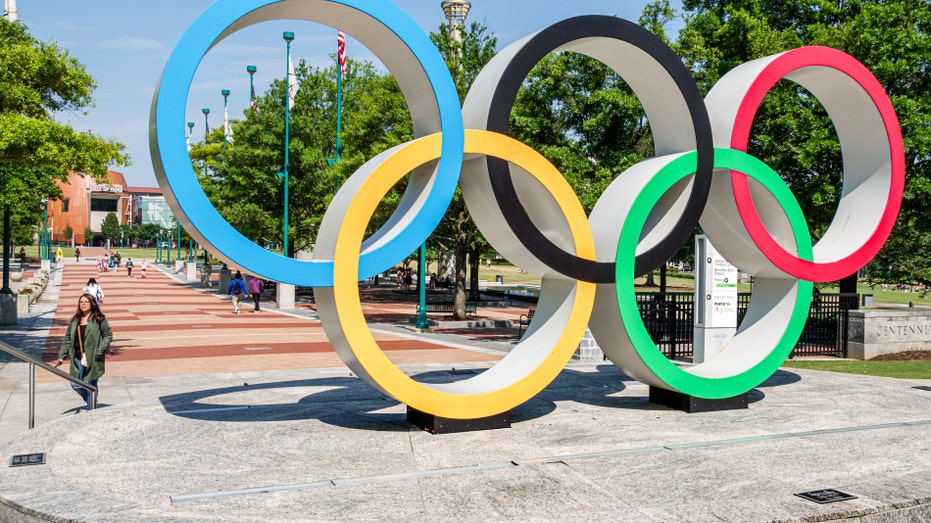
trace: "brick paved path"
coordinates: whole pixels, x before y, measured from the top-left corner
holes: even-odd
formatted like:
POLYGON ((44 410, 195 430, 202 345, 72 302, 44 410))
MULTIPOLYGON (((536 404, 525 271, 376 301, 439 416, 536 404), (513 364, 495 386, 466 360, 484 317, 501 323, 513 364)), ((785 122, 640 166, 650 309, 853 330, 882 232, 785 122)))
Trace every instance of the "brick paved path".
MULTIPOLYGON (((44 354, 45 361, 55 360, 68 320, 75 312, 79 295, 89 278, 95 277, 105 292, 103 308, 114 332, 113 354, 107 357, 106 377, 149 377, 311 368, 343 367, 343 364, 328 341, 319 322, 309 318, 281 313, 268 301, 260 314, 253 314, 251 300, 244 301, 241 314, 234 315, 228 298, 215 292, 207 292, 179 283, 151 265, 146 278, 127 277, 124 270, 99 274, 91 261, 64 264, 58 306, 44 354)), ((445 346, 438 342, 417 340, 376 332, 375 337, 390 359, 397 364, 475 362, 498 360, 500 356, 445 346)), ((43 372, 39 380, 48 381, 56 379, 43 372)), ((379 304, 379 311, 387 307, 379 304)))

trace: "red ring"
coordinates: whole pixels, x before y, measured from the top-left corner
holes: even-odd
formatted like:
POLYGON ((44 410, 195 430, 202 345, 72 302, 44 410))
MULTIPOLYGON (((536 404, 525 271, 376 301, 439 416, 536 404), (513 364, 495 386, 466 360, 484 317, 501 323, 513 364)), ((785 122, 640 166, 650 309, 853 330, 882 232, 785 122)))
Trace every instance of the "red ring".
POLYGON ((746 152, 753 120, 762 100, 775 83, 793 71, 806 67, 821 66, 838 70, 846 74, 860 86, 874 103, 884 124, 889 141, 891 168, 891 184, 884 212, 874 232, 862 246, 840 260, 822 263, 803 260, 787 251, 775 241, 766 229, 753 202, 747 175, 732 171, 731 180, 738 211, 753 241, 769 261, 785 272, 797 278, 809 281, 834 281, 853 274, 868 263, 882 247, 894 227, 900 207, 905 185, 905 169, 904 146, 897 117, 889 99, 879 82, 866 67, 849 55, 832 48, 811 46, 800 48, 784 53, 765 66, 746 92, 735 117, 730 148, 746 152))

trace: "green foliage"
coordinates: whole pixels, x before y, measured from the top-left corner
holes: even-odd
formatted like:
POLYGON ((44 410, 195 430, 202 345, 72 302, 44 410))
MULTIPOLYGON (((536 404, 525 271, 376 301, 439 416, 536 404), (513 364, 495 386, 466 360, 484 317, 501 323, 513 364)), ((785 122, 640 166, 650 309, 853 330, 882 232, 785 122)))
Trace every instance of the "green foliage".
POLYGON ((802 360, 790 360, 783 363, 783 367, 847 373, 863 375, 910 379, 931 379, 931 360, 905 361, 863 361, 841 360, 814 360, 810 361, 802 360))
POLYGON ((65 239, 70 240, 74 237, 74 233, 73 229, 70 224, 67 224, 63 230, 63 235, 65 239))
POLYGON ((95 236, 93 232, 90 227, 86 227, 83 232, 84 237, 85 245, 89 245, 93 243, 92 242, 95 236))
POLYGON ((95 83, 81 64, 53 42, 40 42, 29 35, 23 24, 0 18, 0 188, 0 208, 11 209, 14 235, 21 237, 31 234, 39 220, 41 200, 55 198, 61 195, 54 182, 66 181, 69 170, 100 178, 104 177, 110 164, 124 164, 129 159, 121 152, 122 144, 88 133, 75 131, 69 126, 53 120, 55 113, 62 111, 79 112, 91 105, 95 83))
POLYGON ((118 218, 114 212, 110 212, 105 216, 101 226, 101 235, 112 242, 117 242, 120 238, 120 226, 118 218))
MULTIPOLYGON (((890 240, 876 258, 877 266, 898 268, 900 278, 928 281, 929 271, 926 254, 931 232, 931 215, 927 211, 927 202, 931 200, 931 66, 931 4, 923 0, 856 0, 851 2, 750 0, 723 3, 712 0, 685 0, 686 26, 680 34, 678 50, 706 90, 728 70, 750 60, 805 45, 823 45, 840 49, 864 63, 883 85, 898 114, 905 144, 907 173, 905 195, 899 220, 890 240)), ((803 208, 815 239, 819 238, 833 218, 842 190, 842 159, 835 131, 823 108, 807 91, 788 81, 781 81, 765 99, 754 121, 749 151, 775 169, 789 184, 803 208)))
POLYGON ((147 223, 135 228, 134 231, 134 238, 141 240, 146 240, 152 242, 156 241, 158 234, 161 229, 159 225, 152 223, 147 223))

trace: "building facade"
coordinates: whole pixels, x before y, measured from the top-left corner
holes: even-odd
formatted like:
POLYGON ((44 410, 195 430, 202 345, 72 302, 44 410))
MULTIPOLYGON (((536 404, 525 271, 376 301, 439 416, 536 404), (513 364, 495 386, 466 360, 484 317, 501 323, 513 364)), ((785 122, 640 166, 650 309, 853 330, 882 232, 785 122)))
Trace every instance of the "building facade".
POLYGON ((69 225, 72 229, 74 245, 102 245, 101 226, 106 216, 111 212, 115 214, 121 224, 167 223, 166 227, 171 225, 173 217, 159 188, 141 187, 128 187, 122 173, 110 170, 107 174, 107 182, 99 182, 88 176, 75 172, 69 173, 68 182, 59 182, 58 186, 62 193, 61 199, 49 201, 48 208, 49 217, 46 226, 54 244, 71 244, 71 238, 66 238, 65 231, 69 225), (157 221, 153 219, 147 220, 141 211, 143 201, 146 208, 164 208, 168 212, 160 211, 157 221), (89 227, 92 237, 86 237, 85 232, 89 227))

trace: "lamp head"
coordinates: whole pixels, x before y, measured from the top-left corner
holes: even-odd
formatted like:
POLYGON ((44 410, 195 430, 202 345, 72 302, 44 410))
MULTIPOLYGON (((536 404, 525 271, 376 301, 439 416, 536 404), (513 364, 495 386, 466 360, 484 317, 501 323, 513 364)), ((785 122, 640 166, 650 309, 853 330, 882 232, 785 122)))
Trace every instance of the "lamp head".
POLYGON ((224 90, 221 90, 221 93, 225 99, 227 97, 230 95, 230 90, 226 89, 222 89, 224 90))
POLYGON ((203 108, 202 110, 203 114, 207 115, 208 114, 210 113, 210 109, 208 108, 203 108))
POLYGON ((289 42, 293 41, 294 37, 294 33, 289 31, 285 31, 284 33, 283 31, 283 39, 288 42, 289 42))
POLYGON ((247 72, 251 75, 252 75, 257 71, 257 67, 254 65, 247 65, 246 68, 247 72))

